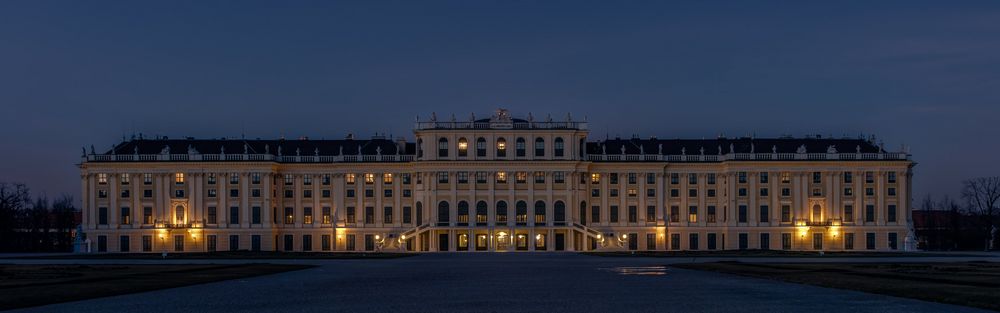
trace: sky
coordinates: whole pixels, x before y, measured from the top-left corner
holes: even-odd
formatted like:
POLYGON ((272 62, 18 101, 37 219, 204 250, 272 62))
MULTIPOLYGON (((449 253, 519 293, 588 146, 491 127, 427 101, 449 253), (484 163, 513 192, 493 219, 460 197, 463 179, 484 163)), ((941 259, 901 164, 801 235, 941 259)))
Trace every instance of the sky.
POLYGON ((131 134, 210 138, 245 136, 249 138, 300 137, 339 139, 351 132, 363 138, 381 132, 411 138, 415 116, 486 116, 501 106, 516 116, 572 116, 589 120, 592 140, 609 137, 712 138, 719 135, 768 137, 815 134, 852 137, 873 134, 892 151, 908 145, 915 161, 914 196, 958 196, 963 178, 1000 175, 1000 1, 511 1, 269 1, 10 1, 0 3, 0 181, 26 183, 36 194, 80 196, 79 163, 82 146, 106 150, 131 134))

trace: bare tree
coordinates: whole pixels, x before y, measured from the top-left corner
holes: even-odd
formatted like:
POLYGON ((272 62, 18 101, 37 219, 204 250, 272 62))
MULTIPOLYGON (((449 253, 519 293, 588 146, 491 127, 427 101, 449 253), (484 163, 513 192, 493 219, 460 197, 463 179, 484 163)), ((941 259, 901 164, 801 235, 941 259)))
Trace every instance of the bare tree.
POLYGON ((1000 180, 1000 176, 984 177, 970 179, 963 181, 963 188, 962 197, 967 201, 969 213, 973 214, 979 218, 985 235, 985 250, 990 250, 997 224, 997 217, 1000 212, 1000 180))
MULTIPOLYGON (((23 219, 25 212, 29 207, 31 202, 29 190, 26 185, 18 183, 8 183, 0 182, 0 238, 15 238, 14 234, 23 219)), ((0 251, 11 251, 20 244, 15 240, 10 239, 6 240, 0 240, 0 251)))
POLYGON ((74 205, 74 201, 72 196, 65 194, 53 201, 52 207, 52 211, 54 215, 54 227, 58 233, 56 239, 56 245, 60 251, 67 251, 71 248, 72 242, 72 231, 76 226, 74 216, 76 209, 74 205))

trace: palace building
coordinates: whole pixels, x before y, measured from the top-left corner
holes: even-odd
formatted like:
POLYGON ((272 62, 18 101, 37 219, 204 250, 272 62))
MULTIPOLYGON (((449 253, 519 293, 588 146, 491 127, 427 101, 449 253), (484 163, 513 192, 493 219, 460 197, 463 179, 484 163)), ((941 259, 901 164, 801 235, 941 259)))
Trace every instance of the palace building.
POLYGON ((195 252, 241 250, 288 251, 522 251, 705 250, 886 251, 903 250, 910 236, 912 162, 907 152, 888 152, 871 140, 810 137, 806 138, 624 139, 589 140, 587 123, 566 116, 565 120, 514 118, 505 110, 498 110, 489 119, 441 120, 434 116, 416 122, 413 141, 389 138, 326 140, 195 139, 141 138, 124 141, 105 153, 85 152, 80 166, 83 200, 83 229, 92 252, 195 252))

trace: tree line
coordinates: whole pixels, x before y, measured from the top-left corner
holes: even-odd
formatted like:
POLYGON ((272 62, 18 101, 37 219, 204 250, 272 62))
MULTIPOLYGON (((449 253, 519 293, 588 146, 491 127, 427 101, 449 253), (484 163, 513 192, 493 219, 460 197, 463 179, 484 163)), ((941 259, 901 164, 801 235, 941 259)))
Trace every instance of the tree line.
POLYGON ((957 199, 946 196, 936 199, 930 195, 926 196, 915 211, 913 217, 913 221, 920 245, 918 248, 928 250, 991 250, 1000 249, 1000 176, 967 179, 963 181, 961 197, 957 199))
POLYGON ((22 183, 12 183, 0 182, 0 252, 72 252, 73 235, 78 223, 76 216, 77 210, 72 196, 63 195, 51 200, 43 194, 33 197, 28 187, 22 183))

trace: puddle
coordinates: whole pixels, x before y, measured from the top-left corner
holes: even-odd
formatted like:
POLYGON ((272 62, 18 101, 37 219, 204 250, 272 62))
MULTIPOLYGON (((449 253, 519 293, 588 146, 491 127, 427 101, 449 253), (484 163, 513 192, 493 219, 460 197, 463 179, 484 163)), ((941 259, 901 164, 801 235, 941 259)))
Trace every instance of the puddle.
POLYGON ((666 266, 647 266, 643 267, 625 267, 603 268, 600 269, 616 273, 620 275, 654 275, 652 276, 666 275, 667 270, 666 266))

